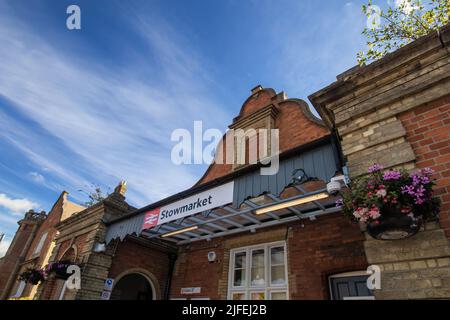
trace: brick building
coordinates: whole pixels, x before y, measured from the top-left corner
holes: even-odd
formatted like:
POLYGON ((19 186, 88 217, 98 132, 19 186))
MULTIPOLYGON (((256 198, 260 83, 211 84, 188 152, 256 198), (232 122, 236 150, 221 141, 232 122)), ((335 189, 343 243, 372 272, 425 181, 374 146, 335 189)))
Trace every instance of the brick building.
MULTIPOLYGON (((224 135, 216 155, 232 159, 233 163, 213 163, 193 187, 139 209, 132 207, 125 202, 125 184, 120 184, 108 198, 65 219, 56 219, 51 223, 53 247, 47 261, 69 260, 82 267, 81 290, 67 290, 65 282, 54 278, 47 279, 34 289, 34 298, 43 299, 226 299, 340 299, 348 298, 405 299, 450 298, 450 148, 450 84, 449 55, 450 27, 445 27, 437 34, 430 34, 368 66, 354 68, 338 76, 336 82, 308 97, 324 119, 315 118, 305 102, 260 86, 254 88, 229 129, 250 132, 246 136, 229 140, 224 135), (368 166, 377 162, 388 168, 405 168, 409 170, 426 167, 436 169, 437 191, 443 203, 439 220, 426 223, 418 234, 408 239, 393 241, 374 240, 341 214, 334 201, 340 197, 326 189, 330 181, 340 182, 344 174, 352 178, 364 174, 368 166), (366 282, 368 265, 377 264, 381 270, 382 290, 369 291, 366 282), (263 171, 274 164, 275 158, 279 159, 277 174, 263 175, 263 171), (257 161, 252 161, 251 142, 257 145, 257 161), (263 134, 275 132, 265 143, 259 144, 263 134), (105 279, 114 280, 110 288, 105 287, 105 279), (274 150, 279 150, 275 157, 269 157, 274 150)), ((13 281, 20 270, 16 265, 25 266, 24 262, 33 249, 28 246, 47 230, 45 217, 32 213, 24 219, 31 228, 21 226, 7 255, 0 270, 2 277, 16 269, 13 281)), ((11 279, 6 287, 1 277, 0 288, 13 288, 11 279)), ((11 296, 15 291, 2 289, 4 296, 11 296)))
POLYGON ((337 81, 326 88, 310 96, 310 99, 328 126, 336 129, 341 137, 342 149, 347 161, 351 178, 364 173, 368 165, 381 162, 386 168, 405 168, 412 171, 428 167, 434 169, 437 183, 435 190, 442 202, 440 215, 438 223, 429 223, 424 230, 411 239, 391 242, 382 242, 369 239, 365 244, 365 251, 368 262, 382 266, 382 290, 375 292, 378 299, 395 299, 450 298, 450 250, 448 240, 450 236, 450 59, 449 51, 450 35, 450 26, 448 25, 438 32, 430 34, 388 55, 384 58, 367 66, 349 70, 339 76, 337 81))
POLYGON ((20 296, 24 295, 34 297, 38 286, 27 285, 23 282, 16 281, 19 274, 29 268, 41 268, 48 264, 50 257, 55 245, 55 238, 57 235, 56 224, 66 219, 75 213, 82 211, 84 207, 72 202, 67 199, 68 193, 63 191, 47 215, 44 211, 39 213, 32 210, 26 213, 24 218, 18 222, 19 226, 18 230, 5 256, 0 261, 0 300, 10 296, 20 296))
POLYGON ((231 299, 329 299, 332 295, 343 293, 330 291, 330 285, 345 281, 355 295, 372 295, 368 290, 357 290, 361 281, 365 282, 367 264, 363 247, 364 237, 358 226, 342 216, 335 204, 336 197, 326 194, 326 184, 342 169, 341 156, 334 136, 320 119, 312 115, 305 101, 287 98, 285 94, 257 86, 244 103, 239 114, 230 126, 232 130, 267 129, 234 141, 233 148, 227 148, 228 142, 225 135, 220 148, 225 158, 230 154, 233 158, 244 157, 243 163, 212 164, 201 179, 192 188, 137 210, 125 202, 125 185, 119 185, 111 195, 102 202, 79 212, 55 224, 54 246, 49 261, 69 260, 82 268, 81 290, 66 290, 65 281, 54 278, 48 279, 37 287, 35 299, 100 299, 106 278, 115 279, 110 299, 182 299, 186 298, 231 299), (280 145, 273 144, 270 139, 264 148, 279 148, 279 171, 274 175, 261 175, 262 166, 261 162, 251 163, 250 144, 252 140, 261 141, 260 132, 266 133, 276 128, 280 145), (166 208, 185 202, 200 203, 200 197, 206 206, 184 216, 150 228, 141 228, 149 213, 166 208), (276 205, 284 208, 272 212, 271 208, 276 205), (104 250, 97 249, 106 243, 104 250), (242 145, 247 147, 240 154, 242 145))

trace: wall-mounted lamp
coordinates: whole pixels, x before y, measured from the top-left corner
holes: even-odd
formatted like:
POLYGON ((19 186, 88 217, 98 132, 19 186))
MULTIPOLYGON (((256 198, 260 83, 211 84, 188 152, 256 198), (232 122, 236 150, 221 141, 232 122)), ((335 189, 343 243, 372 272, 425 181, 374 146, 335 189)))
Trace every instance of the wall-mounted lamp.
POLYGON ((295 169, 292 174, 292 183, 295 184, 300 184, 304 182, 309 180, 309 178, 304 169, 300 168, 296 169, 295 169))

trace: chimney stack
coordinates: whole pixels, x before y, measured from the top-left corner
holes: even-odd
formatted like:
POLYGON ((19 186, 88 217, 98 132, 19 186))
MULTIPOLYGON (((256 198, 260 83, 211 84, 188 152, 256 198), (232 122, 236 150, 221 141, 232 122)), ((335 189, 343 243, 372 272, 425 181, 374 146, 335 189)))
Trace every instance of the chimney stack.
POLYGON ((254 94, 258 93, 258 92, 263 90, 263 87, 260 85, 258 85, 252 89, 251 90, 252 94, 254 94))

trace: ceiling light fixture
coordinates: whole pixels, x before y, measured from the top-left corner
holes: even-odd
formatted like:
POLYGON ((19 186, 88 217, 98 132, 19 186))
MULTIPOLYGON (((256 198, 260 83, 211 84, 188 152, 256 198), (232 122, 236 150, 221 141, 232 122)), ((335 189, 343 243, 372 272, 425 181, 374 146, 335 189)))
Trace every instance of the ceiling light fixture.
POLYGON ((303 198, 297 199, 290 201, 278 204, 275 204, 270 206, 255 210, 255 215, 259 215, 283 209, 289 207, 291 207, 311 202, 327 198, 329 197, 329 194, 325 192, 313 195, 303 198))
POLYGON ((162 238, 168 237, 179 234, 194 230, 198 229, 198 226, 192 226, 190 227, 189 227, 181 229, 166 233, 161 235, 162 238))

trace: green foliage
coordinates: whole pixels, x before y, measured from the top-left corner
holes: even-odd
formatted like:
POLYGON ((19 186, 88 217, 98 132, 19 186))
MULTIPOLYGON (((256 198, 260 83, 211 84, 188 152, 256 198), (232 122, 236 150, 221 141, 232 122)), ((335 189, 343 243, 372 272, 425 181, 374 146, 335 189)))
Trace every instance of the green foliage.
POLYGON ((387 11, 378 12, 380 19, 376 19, 377 12, 372 9, 374 9, 372 0, 369 0, 368 5, 363 5, 362 10, 369 20, 371 25, 366 27, 362 33, 367 39, 367 44, 368 48, 367 52, 358 52, 357 59, 360 65, 366 64, 381 58, 388 53, 397 49, 449 23, 450 11, 450 0, 430 0, 426 3, 419 0, 392 0, 395 4, 388 7, 387 11))
POLYGON ((90 199, 83 204, 87 207, 89 207, 98 203, 104 200, 108 195, 108 193, 104 193, 100 187, 100 186, 92 184, 89 188, 91 190, 87 191, 83 190, 79 190, 79 191, 85 193, 88 197, 90 199))

